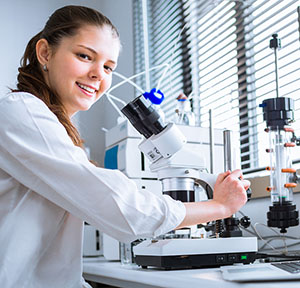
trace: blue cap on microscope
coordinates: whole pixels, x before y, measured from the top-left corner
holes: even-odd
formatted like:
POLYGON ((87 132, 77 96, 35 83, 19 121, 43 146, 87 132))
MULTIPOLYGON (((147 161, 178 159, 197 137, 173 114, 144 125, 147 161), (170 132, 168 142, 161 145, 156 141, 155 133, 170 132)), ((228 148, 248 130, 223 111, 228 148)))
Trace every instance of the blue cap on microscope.
POLYGON ((158 105, 161 104, 164 99, 164 94, 158 89, 157 91, 156 88, 152 88, 150 92, 145 92, 143 95, 145 98, 150 100, 152 104, 158 105))

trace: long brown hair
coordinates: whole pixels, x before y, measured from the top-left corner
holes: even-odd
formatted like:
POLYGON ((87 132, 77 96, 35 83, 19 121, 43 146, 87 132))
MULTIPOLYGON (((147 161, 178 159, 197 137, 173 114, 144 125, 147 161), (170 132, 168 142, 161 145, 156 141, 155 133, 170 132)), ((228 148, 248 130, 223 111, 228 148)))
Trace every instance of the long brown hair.
POLYGON ((34 95, 43 101, 56 116, 60 122, 65 128, 69 136, 77 147, 78 146, 83 147, 83 142, 76 128, 72 123, 63 106, 58 95, 46 84, 36 53, 36 43, 41 39, 46 39, 53 50, 58 46, 64 37, 71 37, 75 35, 78 29, 84 25, 93 25, 101 27, 106 26, 110 27, 114 37, 119 38, 118 31, 108 18, 96 10, 82 6, 69 5, 56 10, 50 17, 43 30, 33 37, 29 42, 21 61, 21 65, 18 69, 19 73, 17 77, 17 89, 12 89, 13 92, 28 92, 34 95))

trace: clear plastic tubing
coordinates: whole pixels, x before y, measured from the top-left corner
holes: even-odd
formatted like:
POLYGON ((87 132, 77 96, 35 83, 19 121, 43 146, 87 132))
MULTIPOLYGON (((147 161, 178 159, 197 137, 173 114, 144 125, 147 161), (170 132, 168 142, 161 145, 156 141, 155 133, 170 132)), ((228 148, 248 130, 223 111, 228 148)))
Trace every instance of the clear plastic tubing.
POLYGON ((296 187, 296 183, 293 183, 292 179, 293 173, 296 171, 292 167, 291 150, 294 145, 291 140, 292 134, 288 129, 272 128, 274 129, 269 128, 266 130, 269 134, 269 147, 270 161, 270 167, 267 169, 270 170, 270 187, 266 188, 271 192, 271 199, 272 203, 284 204, 284 203, 293 201, 293 192, 292 188, 296 187))

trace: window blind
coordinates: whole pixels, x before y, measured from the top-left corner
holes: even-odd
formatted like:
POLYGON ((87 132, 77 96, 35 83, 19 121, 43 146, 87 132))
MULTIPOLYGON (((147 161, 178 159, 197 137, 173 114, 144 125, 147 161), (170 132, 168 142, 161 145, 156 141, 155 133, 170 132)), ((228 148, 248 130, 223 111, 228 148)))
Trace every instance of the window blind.
MULTIPOLYGON (((296 122, 293 125, 298 136, 300 132, 300 119, 299 115, 300 103, 300 56, 299 33, 299 22, 297 10, 300 1, 294 0, 288 0, 284 1, 252 1, 248 7, 245 6, 244 23, 246 38, 247 83, 248 105, 249 135, 251 140, 248 154, 250 159, 246 163, 248 168, 263 167, 268 165, 269 160, 265 153, 265 149, 268 145, 268 135, 264 132, 265 124, 263 120, 262 110, 259 105, 264 99, 276 97, 275 66, 275 60, 274 51, 268 47, 272 34, 277 33, 281 41, 281 48, 278 52, 279 92, 279 97, 289 97, 295 100, 295 118, 296 122)), ((300 158, 299 148, 295 148, 294 159, 300 158)))
MULTIPOLYGON (((165 94, 165 99, 162 105, 162 109, 165 113, 167 120, 172 120, 175 114, 176 98, 182 92, 188 95, 191 93, 191 65, 189 49, 187 42, 187 35, 185 30, 181 31, 185 24, 183 1, 176 0, 168 1, 154 0, 152 1, 147 1, 148 29, 149 33, 148 37, 149 61, 150 73, 150 88, 159 88, 165 94), (156 69, 152 68, 159 67, 156 69)), ((143 42, 142 20, 142 1, 133 1, 134 7, 135 51, 135 73, 142 73, 145 69, 143 54, 145 47, 141 47, 143 42)), ((145 89, 145 78, 139 77, 136 81, 137 84, 145 89)))
MULTIPOLYGON (((210 1, 202 0, 176 0, 170 1, 152 0, 147 2, 149 51, 149 62, 152 67, 164 63, 171 64, 171 69, 166 73, 165 77, 160 79, 162 73, 161 69, 151 71, 150 76, 152 88, 160 82, 160 87, 166 96, 166 101, 162 107, 167 117, 171 121, 174 114, 176 98, 180 92, 191 95, 193 110, 197 119, 197 125, 206 127, 210 125, 209 115, 213 115, 214 128, 229 129, 234 131, 239 135, 241 164, 244 173, 248 173, 269 165, 269 159, 265 153, 268 143, 268 135, 264 132, 265 124, 263 120, 262 109, 258 106, 264 99, 276 97, 275 68, 274 51, 268 47, 272 34, 276 33, 281 40, 282 47, 278 52, 279 82, 279 96, 293 98, 295 105, 295 123, 293 124, 296 134, 300 136, 300 55, 299 0, 247 0, 243 1, 219 0, 210 1)), ((137 73, 142 71, 144 62, 141 45, 143 34, 141 30, 141 24, 140 1, 134 1, 135 12, 136 58, 135 68, 137 73)), ((295 158, 300 158, 300 150, 296 147, 295 158)), ((139 78, 141 86, 144 80, 139 78)))

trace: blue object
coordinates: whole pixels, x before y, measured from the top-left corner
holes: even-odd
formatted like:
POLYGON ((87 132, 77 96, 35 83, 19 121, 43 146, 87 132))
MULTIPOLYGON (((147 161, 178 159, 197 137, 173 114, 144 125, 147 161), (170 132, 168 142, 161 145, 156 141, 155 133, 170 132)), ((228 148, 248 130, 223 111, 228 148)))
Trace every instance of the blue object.
POLYGON ((117 158, 118 154, 118 145, 115 146, 106 151, 105 156, 104 163, 104 167, 108 169, 118 169, 118 156, 117 158))
POLYGON ((156 88, 152 88, 150 92, 145 92, 143 95, 145 98, 150 100, 152 104, 158 105, 161 104, 164 99, 164 94, 158 89, 157 91, 156 88))
POLYGON ((259 104, 259 107, 263 108, 267 106, 267 103, 262 102, 264 103, 259 104))

